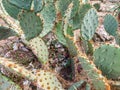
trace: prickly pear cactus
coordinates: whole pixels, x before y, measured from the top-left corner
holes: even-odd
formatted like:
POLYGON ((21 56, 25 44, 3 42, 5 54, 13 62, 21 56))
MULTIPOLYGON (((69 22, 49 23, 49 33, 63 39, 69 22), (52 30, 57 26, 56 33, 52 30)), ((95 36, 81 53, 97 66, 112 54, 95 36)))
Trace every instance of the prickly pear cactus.
MULTIPOLYGON (((71 86, 70 87, 68 90, 77 90, 77 88, 82 87, 82 85, 86 83, 84 80, 82 80, 80 81, 75 83, 71 86)), ((88 83, 86 86, 86 90, 91 90, 90 87, 90 85, 88 83)))
POLYGON ((41 70, 36 74, 38 79, 37 82, 38 83, 39 83, 41 84, 37 86, 40 87, 45 90, 65 90, 63 89, 61 84, 53 73, 42 70, 41 70))
POLYGON ((58 22, 56 25, 55 29, 55 33, 57 38, 59 42, 66 46, 67 45, 66 41, 63 30, 63 22, 58 22))
POLYGON ((23 9, 30 10, 31 6, 32 0, 9 0, 7 1, 14 5, 18 7, 23 9))
POLYGON ((72 1, 73 0, 58 0, 58 2, 57 0, 55 4, 56 4, 57 13, 60 13, 60 15, 64 16, 65 12, 67 9, 69 5, 72 1))
POLYGON ((98 17, 96 12, 94 8, 91 8, 85 15, 83 19, 83 22, 81 26, 81 33, 82 37, 86 40, 91 40, 97 28, 98 24, 98 17))
POLYGON ((48 53, 49 55, 47 47, 44 42, 40 37, 37 37, 32 39, 28 42, 27 41, 28 46, 32 49, 33 53, 39 58, 37 59, 43 63, 46 63, 48 60, 48 53))
POLYGON ((5 11, 12 17, 16 19, 17 19, 18 14, 21 10, 21 9, 11 4, 10 3, 8 0, 2 0, 2 3, 1 3, 5 11))
POLYGON ((40 12, 43 8, 44 4, 43 0, 34 0, 34 11, 36 12, 40 12))
POLYGON ((42 27, 42 20, 37 16, 36 16, 34 12, 30 12, 25 11, 21 12, 21 14, 19 15, 19 19, 21 27, 25 35, 26 40, 29 40, 33 38, 38 36, 41 32, 43 28, 42 27))
POLYGON ((95 50, 94 55, 94 61, 97 67, 102 70, 103 74, 106 76, 108 77, 106 78, 113 79, 118 79, 116 78, 120 77, 120 72, 119 68, 120 64, 120 48, 118 47, 116 47, 112 45, 102 45, 102 46, 95 50))
POLYGON ((86 73, 90 79, 93 84, 93 85, 95 89, 96 90, 110 90, 110 87, 108 83, 105 78, 101 75, 101 73, 95 66, 93 62, 88 60, 88 59, 84 57, 79 55, 78 60, 79 58, 79 61, 81 64, 83 68, 83 71, 84 69, 86 73))
POLYGON ((72 57, 76 56, 77 54, 77 49, 74 43, 74 41, 72 37, 65 37, 67 43, 67 47, 69 52, 72 57))
POLYGON ((79 8, 79 9, 74 17, 73 16, 72 25, 74 30, 82 28, 81 27, 81 25, 83 21, 83 19, 88 10, 92 8, 93 7, 89 4, 82 4, 84 5, 80 5, 79 8))
POLYGON ((10 29, 2 26, 0 26, 0 40, 5 39, 11 36, 16 36, 17 34, 17 33, 10 29))
POLYGON ((114 17, 111 15, 109 14, 105 16, 104 19, 104 27, 107 32, 111 35, 115 36, 116 34, 117 29, 118 27, 118 23, 114 17))
POLYGON ((30 71, 29 71, 24 67, 20 65, 15 62, 14 62, 10 59, 5 58, 1 57, 0 58, 0 65, 4 67, 5 67, 5 69, 14 74, 20 76, 24 78, 26 78, 32 81, 35 81, 36 80, 36 76, 30 71))
POLYGON ((54 24, 56 18, 56 14, 55 7, 54 3, 53 3, 47 2, 49 3, 45 3, 43 10, 40 12, 40 16, 43 21, 43 30, 40 34, 40 37, 43 37, 51 31, 53 30, 54 24))
POLYGON ((22 90, 18 85, 11 81, 11 80, 0 73, 0 90, 22 90))

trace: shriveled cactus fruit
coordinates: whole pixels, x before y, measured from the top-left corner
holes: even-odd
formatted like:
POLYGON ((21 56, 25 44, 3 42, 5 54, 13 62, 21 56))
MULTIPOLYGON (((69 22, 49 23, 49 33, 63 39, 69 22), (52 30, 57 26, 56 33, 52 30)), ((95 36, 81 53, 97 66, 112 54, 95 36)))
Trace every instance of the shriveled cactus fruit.
POLYGON ((44 5, 44 1, 43 3, 44 0, 34 0, 34 11, 36 12, 40 12, 42 9, 44 5))
POLYGON ((48 60, 48 53, 49 55, 47 47, 44 42, 40 37, 35 37, 37 38, 32 39, 27 43, 30 48, 31 48, 33 52, 38 58, 38 60, 42 62, 42 63, 46 63, 48 60))
POLYGON ((112 45, 102 45, 102 46, 95 50, 94 55, 94 61, 97 67, 102 70, 103 73, 107 78, 112 79, 116 79, 120 77, 120 72, 119 68, 120 64, 120 48, 116 47, 112 45))
POLYGON ((9 0, 7 1, 14 5, 18 7, 23 9, 30 10, 31 6, 32 0, 9 0))
POLYGON ((92 8, 93 7, 89 4, 84 4, 80 6, 78 11, 75 16, 74 16, 72 21, 73 25, 73 28, 74 30, 82 28, 81 27, 82 22, 83 24, 83 19, 88 10, 92 8))
POLYGON ((88 58, 84 58, 80 56, 78 57, 80 64, 81 64, 83 69, 86 73, 91 81, 95 89, 96 90, 110 90, 106 88, 108 87, 106 86, 110 87, 109 86, 107 82, 105 82, 105 78, 97 71, 97 69, 93 63, 92 63, 88 60, 86 59, 88 58))
POLYGON ((97 28, 98 24, 98 17, 96 12, 94 8, 91 8, 85 15, 83 19, 83 22, 81 26, 81 33, 82 37, 86 40, 91 40, 97 28))
POLYGON ((11 80, 0 73, 0 90, 22 90, 18 85, 11 81, 11 80))
POLYGON ((41 32, 43 28, 42 25, 43 27, 41 19, 37 16, 36 16, 34 12, 24 12, 26 11, 22 12, 19 16, 19 19, 21 27, 25 35, 26 40, 29 40, 33 38, 38 36, 41 32))
POLYGON ((2 26, 0 26, 0 40, 5 39, 11 36, 16 36, 17 34, 17 33, 10 29, 2 26))
MULTIPOLYGON (((80 81, 73 84, 68 90, 77 90, 77 88, 82 87, 83 84, 86 83, 84 80, 80 80, 80 81)), ((86 85, 86 90, 91 90, 90 87, 90 85, 86 85)))
POLYGON ((55 33, 57 38, 59 42, 66 46, 67 44, 63 31, 63 23, 62 22, 58 22, 56 25, 55 29, 55 33))
POLYGON ((43 21, 43 30, 40 34, 40 37, 42 37, 49 33, 49 32, 53 30, 54 24, 56 17, 56 13, 54 3, 46 3, 42 11, 40 12, 40 16, 43 21))
POLYGON ((18 13, 22 10, 17 7, 9 3, 8 0, 2 0, 2 3, 1 3, 3 6, 5 11, 12 17, 16 19, 17 19, 18 13))
POLYGON ((40 84, 36 86, 40 87, 45 90, 64 90, 62 87, 61 83, 59 82, 56 76, 52 73, 47 71, 41 70, 39 70, 41 71, 36 74, 38 79, 37 80, 37 84, 40 84))
POLYGON ((107 32, 111 35, 115 36, 116 34, 116 32, 118 27, 118 23, 117 20, 111 15, 109 14, 105 16, 104 19, 104 27, 107 32))

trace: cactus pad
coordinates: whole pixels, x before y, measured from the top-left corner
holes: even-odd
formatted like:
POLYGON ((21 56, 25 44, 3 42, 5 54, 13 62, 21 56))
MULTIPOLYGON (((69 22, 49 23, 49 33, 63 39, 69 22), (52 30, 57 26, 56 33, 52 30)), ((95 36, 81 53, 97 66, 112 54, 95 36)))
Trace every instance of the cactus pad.
POLYGON ((34 0, 34 11, 37 12, 41 11, 43 7, 44 3, 43 0, 34 0))
POLYGON ((28 46, 32 49, 33 53, 38 57, 39 61, 43 62, 41 63, 46 63, 48 60, 48 51, 47 47, 44 42, 40 37, 35 37, 37 38, 32 39, 28 42, 28 46))
POLYGON ((22 90, 18 85, 11 81, 11 80, 0 73, 0 90, 22 90))
POLYGON ((105 16, 104 19, 104 27, 107 32, 111 35, 115 36, 116 34, 117 29, 118 27, 118 23, 114 17, 111 15, 109 14, 105 16))
POLYGON ((81 33, 82 37, 86 40, 88 40, 92 39, 93 36, 97 28, 98 24, 98 17, 96 12, 95 9, 91 8, 85 15, 83 19, 83 22, 81 26, 81 33))
POLYGON ((39 70, 41 71, 37 73, 37 77, 38 75, 37 79, 38 77, 37 83, 41 84, 39 85, 38 86, 45 90, 65 90, 63 89, 61 84, 53 73, 42 70, 39 70))
POLYGON ((0 29, 0 40, 8 38, 8 37, 17 35, 17 33, 12 30, 8 28, 4 27, 1 26, 0 29))
POLYGON ((17 19, 17 17, 18 13, 22 10, 17 7, 9 3, 8 0, 2 0, 2 4, 4 7, 4 8, 9 15, 14 18, 17 19))
MULTIPOLYGON (((80 81, 73 84, 68 90, 75 90, 80 87, 82 87, 82 85, 86 83, 84 80, 80 80, 80 81)), ((86 84, 86 90, 90 90, 90 85, 88 84, 86 84)))
POLYGON ((106 88, 108 87, 106 86, 110 87, 109 86, 106 80, 101 74, 101 72, 100 74, 98 69, 97 71, 97 69, 93 63, 94 62, 90 62, 87 58, 84 58, 80 56, 78 57, 80 64, 81 64, 83 69, 86 73, 92 82, 95 89, 96 90, 110 90, 106 88))
POLYGON ((18 7, 23 9, 30 10, 31 6, 32 0, 8 0, 10 3, 18 7))
POLYGON ((95 60, 94 61, 97 67, 101 69, 104 75, 108 77, 106 78, 117 79, 119 76, 120 78, 120 72, 119 68, 120 64, 120 48, 116 47, 112 45, 102 45, 102 46, 95 50, 94 55, 95 60))
POLYGON ((65 12, 67 9, 69 5, 72 1, 73 0, 60 0, 56 1, 56 6, 57 12, 61 14, 63 17, 65 13, 65 12))
POLYGON ((34 12, 23 12, 19 15, 19 19, 21 27, 25 35, 25 37, 28 41, 29 40, 33 38, 36 37, 41 33, 42 29, 42 23, 41 19, 37 16, 36 16, 34 12))
POLYGON ((46 3, 43 9, 40 13, 41 18, 43 21, 43 30, 40 35, 40 37, 42 37, 49 33, 49 32, 53 30, 54 24, 56 18, 56 14, 55 7, 53 3, 46 3))
POLYGON ((55 28, 55 33, 59 42, 66 46, 67 45, 65 37, 63 31, 63 26, 62 28, 63 23, 62 22, 58 22, 55 28))
POLYGON ((74 30, 82 28, 81 27, 81 25, 84 17, 88 10, 92 8, 93 7, 89 4, 84 4, 80 6, 78 11, 74 17, 73 18, 73 28, 74 30))

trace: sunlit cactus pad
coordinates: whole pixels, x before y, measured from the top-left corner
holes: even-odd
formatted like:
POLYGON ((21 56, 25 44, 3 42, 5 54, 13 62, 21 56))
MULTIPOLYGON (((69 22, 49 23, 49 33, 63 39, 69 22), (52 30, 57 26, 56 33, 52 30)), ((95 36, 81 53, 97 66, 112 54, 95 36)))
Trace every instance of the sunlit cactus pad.
POLYGON ((41 71, 37 73, 38 78, 37 83, 41 84, 39 85, 38 86, 45 90, 65 90, 63 89, 61 84, 53 73, 47 71, 41 70, 39 70, 41 71))
POLYGON ((39 61, 43 62, 41 63, 46 63, 48 60, 48 50, 46 45, 43 40, 39 37, 35 37, 37 38, 32 39, 28 42, 28 46, 32 49, 33 53, 38 57, 39 61))

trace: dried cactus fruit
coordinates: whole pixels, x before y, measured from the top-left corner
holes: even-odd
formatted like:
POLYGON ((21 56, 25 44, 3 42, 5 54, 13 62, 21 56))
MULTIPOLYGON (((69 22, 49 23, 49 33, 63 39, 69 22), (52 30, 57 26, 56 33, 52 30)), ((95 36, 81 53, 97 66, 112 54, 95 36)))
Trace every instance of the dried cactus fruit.
POLYGON ((101 73, 95 66, 93 62, 88 60, 88 59, 84 57, 79 55, 78 57, 79 61, 82 66, 83 70, 85 71, 92 83, 95 89, 96 90, 110 90, 110 87, 105 77, 101 75, 101 73))
POLYGON ((38 85, 39 83, 38 87, 40 87, 45 90, 65 90, 63 89, 61 84, 53 73, 47 71, 41 70, 36 74, 38 79, 37 80, 38 85))
POLYGON ((30 10, 31 6, 32 0, 9 0, 7 1, 14 5, 18 7, 23 9, 30 10))
POLYGON ((81 33, 82 37, 86 40, 91 40, 97 28, 98 24, 98 17, 96 12, 94 8, 91 8, 85 15, 83 19, 83 23, 81 25, 81 33))
POLYGON ((48 53, 49 55, 47 47, 44 42, 40 37, 35 37, 37 38, 34 38, 27 42, 28 46, 32 49, 33 53, 38 57, 38 60, 45 64, 48 60, 48 53))
POLYGON ((94 61, 97 67, 100 68, 105 76, 110 79, 115 79, 119 78, 120 74, 119 65, 120 67, 120 48, 118 47, 116 47, 112 45, 102 45, 102 46, 95 50, 94 55, 94 61))
POLYGON ((0 26, 0 40, 5 39, 11 36, 16 36, 17 34, 17 33, 10 29, 2 26, 0 26))
POLYGON ((108 14, 104 17, 104 27, 107 32, 111 35, 115 36, 116 34, 116 33, 118 26, 118 22, 117 21, 112 15, 108 14))
POLYGON ((0 3, 4 6, 4 10, 12 17, 16 19, 17 19, 17 17, 19 13, 19 12, 22 10, 17 7, 9 3, 8 0, 2 0, 2 3, 0 3))
POLYGON ((0 90, 22 90, 18 85, 11 81, 11 80, 0 73, 0 90))
POLYGON ((56 13, 54 3, 46 3, 44 6, 44 7, 40 13, 40 16, 43 21, 43 30, 40 34, 40 37, 43 37, 51 31, 53 30, 54 24, 56 17, 56 13))
POLYGON ((43 8, 44 4, 43 0, 34 0, 34 11, 36 12, 40 12, 43 8))
POLYGON ((33 38, 38 36, 41 32, 43 28, 42 27, 42 23, 41 19, 37 16, 36 16, 34 12, 24 12, 26 11, 22 12, 19 16, 19 19, 21 27, 25 35, 26 40, 29 40, 33 38))

